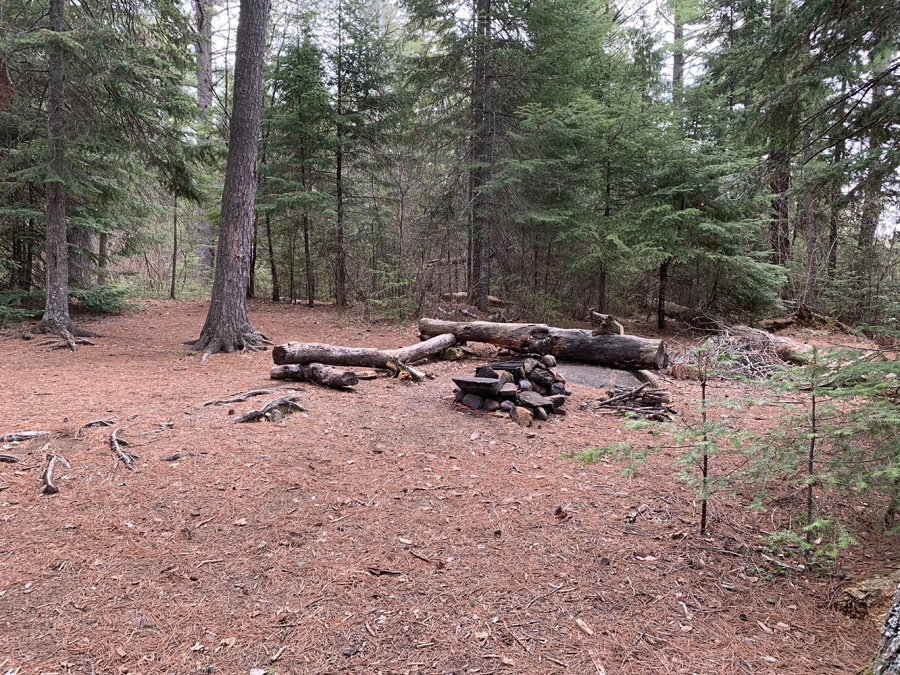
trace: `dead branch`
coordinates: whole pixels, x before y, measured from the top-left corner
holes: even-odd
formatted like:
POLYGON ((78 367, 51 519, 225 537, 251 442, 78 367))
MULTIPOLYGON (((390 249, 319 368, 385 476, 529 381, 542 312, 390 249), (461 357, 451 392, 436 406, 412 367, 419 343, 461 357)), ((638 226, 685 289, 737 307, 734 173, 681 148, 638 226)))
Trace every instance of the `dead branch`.
POLYGON ((17 463, 21 460, 19 458, 13 455, 4 454, 0 454, 0 462, 5 463, 17 463))
POLYGON ((201 408, 212 406, 216 406, 239 402, 244 402, 250 398, 263 395, 270 395, 274 393, 274 390, 266 389, 259 389, 233 394, 223 399, 205 401, 197 406, 201 408))
POLYGON ((614 396, 612 398, 599 402, 597 406, 611 406, 621 401, 630 400, 638 397, 640 393, 649 386, 649 383, 645 383, 622 394, 614 396))
POLYGON ((112 432, 110 440, 110 446, 115 455, 117 455, 127 469, 134 470, 133 461, 139 457, 127 451, 122 447, 130 444, 123 439, 119 439, 117 436, 121 429, 117 428, 112 432))
MULTIPOLYGON (((63 456, 50 453, 47 453, 48 464, 42 475, 42 479, 43 485, 40 491, 41 494, 56 494, 60 491, 54 482, 54 474, 58 466, 62 466, 65 468, 71 468, 70 464, 63 456)), ((45 448, 50 447, 48 443, 45 448)))
POLYGON ((16 432, 3 435, 0 435, 0 442, 19 442, 26 441, 31 439, 50 435, 50 431, 26 431, 22 432, 16 432))
POLYGON ((111 419, 102 419, 89 422, 83 425, 82 424, 82 428, 96 428, 112 426, 117 422, 111 419))
POLYGON ((281 421, 284 415, 288 415, 294 412, 302 412, 306 409, 296 401, 300 398, 296 395, 286 395, 273 400, 257 410, 250 411, 235 419, 233 423, 241 423, 256 422, 264 419, 268 419, 272 421, 281 421))
POLYGON ((201 457, 206 456, 207 453, 203 452, 199 453, 189 452, 180 452, 164 457, 160 458, 160 461, 171 462, 178 461, 185 458, 195 456, 201 457))

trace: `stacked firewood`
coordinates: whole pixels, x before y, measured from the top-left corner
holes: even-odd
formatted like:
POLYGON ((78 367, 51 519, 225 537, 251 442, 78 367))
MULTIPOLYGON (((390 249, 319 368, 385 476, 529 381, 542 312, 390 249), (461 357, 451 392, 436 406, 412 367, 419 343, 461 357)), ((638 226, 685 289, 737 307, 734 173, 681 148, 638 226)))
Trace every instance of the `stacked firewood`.
POLYGON ((565 378, 556 370, 556 358, 550 355, 528 357, 521 361, 510 361, 481 366, 476 369, 475 377, 457 377, 452 379, 458 387, 454 402, 474 410, 482 409, 488 412, 507 411, 512 419, 523 426, 528 426, 533 419, 547 421, 549 413, 564 414, 562 407, 571 392, 566 387, 565 378))
POLYGON ((672 401, 670 393, 666 388, 652 388, 651 383, 647 382, 635 388, 616 387, 615 391, 606 393, 608 398, 585 402, 581 405, 580 410, 611 410, 623 414, 630 414, 656 421, 673 421, 675 412, 671 406, 672 401))

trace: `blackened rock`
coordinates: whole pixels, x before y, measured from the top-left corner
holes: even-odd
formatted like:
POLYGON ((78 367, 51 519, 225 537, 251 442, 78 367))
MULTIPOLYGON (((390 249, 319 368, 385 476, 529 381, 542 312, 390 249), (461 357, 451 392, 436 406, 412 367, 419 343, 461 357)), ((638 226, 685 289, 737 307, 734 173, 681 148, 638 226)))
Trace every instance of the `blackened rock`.
POLYGON ((561 394, 556 395, 552 395, 547 397, 552 403, 555 410, 563 406, 566 401, 566 396, 561 394))
POLYGON ((499 373, 499 378, 498 378, 501 382, 505 384, 510 383, 514 383, 514 378, 512 373, 502 369, 499 373))
POLYGON ((534 418, 540 421, 547 421, 548 417, 549 417, 547 411, 542 407, 534 408, 534 418))
POLYGON ((554 381, 553 375, 547 370, 540 367, 535 367, 528 376, 529 381, 535 384, 538 384, 546 388, 551 387, 554 381))
POLYGON ((502 386, 498 395, 502 397, 514 398, 518 392, 518 389, 514 383, 507 383, 502 386))
POLYGON ((515 404, 509 400, 505 400, 500 402, 500 409, 503 410, 509 411, 515 408, 515 404))
POLYGON ((462 391, 479 395, 483 397, 491 397, 496 395, 499 391, 502 385, 498 379, 474 377, 456 377, 452 380, 462 391))
POLYGON ((564 383, 556 382, 551 385, 550 391, 550 395, 570 395, 570 392, 566 388, 564 383))
POLYGON ((475 394, 467 393, 462 400, 462 404, 474 410, 482 408, 484 404, 484 400, 482 397, 475 394))
POLYGON ((493 399, 486 399, 483 405, 483 409, 489 413, 494 412, 500 409, 500 403, 493 399))
POLYGON ((498 379, 499 377, 498 373, 489 366, 487 365, 482 365, 477 368, 475 372, 475 377, 481 378, 498 379))

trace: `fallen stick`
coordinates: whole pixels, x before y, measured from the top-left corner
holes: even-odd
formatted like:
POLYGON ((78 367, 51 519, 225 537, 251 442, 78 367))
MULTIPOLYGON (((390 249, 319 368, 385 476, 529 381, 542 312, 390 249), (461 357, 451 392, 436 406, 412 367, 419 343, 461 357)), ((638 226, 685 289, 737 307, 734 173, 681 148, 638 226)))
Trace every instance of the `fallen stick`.
POLYGON ((25 431, 23 432, 18 432, 0 435, 0 442, 19 442, 50 435, 50 431, 25 431))
POLYGON ((169 462, 173 462, 178 461, 185 458, 195 456, 206 456, 207 453, 180 452, 164 457, 160 458, 160 461, 169 462))
POLYGON ((115 420, 109 419, 101 419, 99 420, 95 420, 84 424, 81 428, 95 428, 112 426, 115 424, 115 420))
POLYGON ((0 462, 7 463, 17 463, 21 460, 14 455, 0 454, 0 462))
POLYGON ((113 431, 110 440, 110 447, 123 463, 127 469, 134 470, 133 465, 133 461, 139 457, 123 449, 123 446, 129 445, 129 443, 123 439, 117 438, 117 434, 122 430, 118 428, 113 431))
POLYGON ((295 395, 287 395, 278 398, 268 403, 260 409, 247 412, 234 420, 234 423, 243 423, 260 421, 268 416, 274 421, 280 421, 281 416, 290 414, 294 412, 300 412, 305 411, 305 408, 297 402, 299 397, 295 395), (275 418, 277 413, 277 420, 275 418))
POLYGON ((60 491, 54 483, 54 473, 57 467, 61 465, 65 468, 72 468, 68 462, 63 456, 47 453, 48 464, 42 475, 43 486, 40 491, 41 494, 56 494, 60 491))
POLYGON ((284 379, 308 381, 324 386, 341 389, 353 386, 359 383, 359 379, 356 373, 335 368, 319 363, 309 363, 305 364, 290 364, 275 366, 270 369, 270 379, 284 379))
POLYGON ((243 402, 252 397, 263 395, 270 395, 274 393, 274 390, 266 389, 260 389, 258 390, 252 390, 235 394, 232 395, 223 399, 215 400, 211 400, 201 403, 198 407, 204 408, 203 407, 223 405, 238 402, 243 402))

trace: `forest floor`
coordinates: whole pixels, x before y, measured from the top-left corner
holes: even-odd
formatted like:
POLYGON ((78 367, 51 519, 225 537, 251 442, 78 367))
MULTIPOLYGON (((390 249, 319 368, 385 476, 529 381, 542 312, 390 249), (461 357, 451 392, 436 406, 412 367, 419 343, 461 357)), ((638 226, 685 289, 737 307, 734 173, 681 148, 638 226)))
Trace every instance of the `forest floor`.
MULTIPOLYGON (((479 346, 482 358, 425 365, 436 378, 417 385, 380 377, 343 392, 297 382, 305 412, 280 423, 232 424, 235 415, 259 407, 275 395, 223 406, 199 407, 202 402, 253 389, 293 386, 268 379, 272 353, 214 355, 205 365, 181 343, 198 335, 208 307, 203 301, 150 302, 131 315, 93 320, 86 327, 106 336, 72 354, 19 339, 0 342, 0 433, 47 429, 53 435, 0 450, 21 457, 19 464, 0 464, 0 674, 63 673, 350 673, 807 674, 850 673, 869 660, 878 642, 879 618, 851 619, 834 610, 830 601, 847 582, 897 565, 897 541, 878 534, 858 500, 842 502, 861 544, 845 551, 833 566, 782 567, 757 546, 763 534, 786 524, 802 497, 788 495, 762 512, 750 511, 743 496, 714 495, 708 536, 698 534, 699 504, 694 492, 676 479, 678 448, 656 453, 633 475, 624 477, 615 461, 585 465, 569 454, 618 440, 651 441, 646 431, 626 431, 621 416, 581 409, 600 392, 574 383, 566 414, 526 429, 498 417, 453 406, 451 378, 499 357, 493 347, 479 346), (58 476, 59 494, 39 495, 46 441, 71 464, 58 476), (139 457, 129 472, 109 449, 114 428, 139 457), (114 419, 113 427, 83 428, 86 422, 114 419), (177 452, 192 453, 177 461, 161 461, 177 452)), ((415 326, 365 321, 353 311, 251 302, 250 321, 277 344, 293 340, 394 349, 417 341, 415 326)), ((737 410, 714 403, 710 413, 737 428, 779 425, 775 404, 737 410)), ((699 390, 696 380, 668 380, 680 426, 697 422, 699 390)), ((716 399, 770 396, 740 383, 716 381, 711 392, 716 399)))

